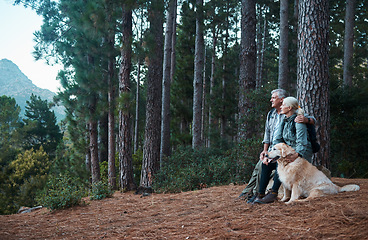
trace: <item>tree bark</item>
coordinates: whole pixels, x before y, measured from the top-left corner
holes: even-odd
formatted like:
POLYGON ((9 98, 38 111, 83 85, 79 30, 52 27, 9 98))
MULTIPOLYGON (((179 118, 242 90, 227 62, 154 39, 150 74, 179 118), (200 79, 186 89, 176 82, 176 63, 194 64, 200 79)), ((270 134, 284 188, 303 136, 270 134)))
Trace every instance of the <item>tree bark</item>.
POLYGON ((177 22, 176 24, 177 12, 177 0, 175 0, 174 15, 174 20, 172 24, 173 24, 172 38, 172 43, 171 60, 171 66, 170 71, 171 69, 170 75, 170 79, 172 83, 174 81, 174 77, 176 65, 176 53, 175 49, 176 43, 176 30, 177 22))
POLYGON ((91 173, 91 155, 89 143, 90 142, 89 137, 89 123, 86 124, 86 129, 88 133, 87 135, 86 133, 86 139, 85 139, 88 144, 86 148, 85 160, 86 168, 87 172, 90 173, 91 173))
POLYGON ((94 184, 100 181, 100 168, 98 154, 98 141, 97 120, 94 119, 96 110, 96 105, 97 99, 95 96, 91 96, 91 98, 89 108, 90 112, 89 129, 90 146, 91 162, 91 164, 92 184, 94 184))
POLYGON ((210 86, 210 100, 209 107, 208 120, 209 124, 208 137, 208 146, 210 149, 212 142, 212 138, 213 124, 212 101, 213 97, 214 99, 213 92, 214 86, 215 68, 216 54, 217 34, 216 29, 217 28, 213 27, 213 46, 211 62, 211 67, 210 86))
POLYGON ((139 108, 140 86, 140 80, 141 62, 139 58, 137 66, 137 77, 136 92, 136 96, 135 115, 135 120, 134 139, 134 153, 136 153, 138 149, 139 143, 139 108))
MULTIPOLYGON (((90 92, 88 98, 88 107, 89 117, 88 122, 89 128, 89 140, 90 140, 89 144, 91 160, 91 166, 92 184, 94 184, 100 181, 100 167, 99 163, 98 140, 98 124, 96 119, 97 101, 97 94, 94 92, 90 92)), ((91 67, 91 71, 94 72, 94 59, 91 55, 87 55, 87 64, 91 67)))
POLYGON ((203 73, 203 77, 202 98, 201 108, 202 107, 201 113, 202 111, 201 122, 201 138, 203 142, 204 146, 206 146, 205 131, 205 117, 206 110, 205 112, 206 104, 206 90, 207 92, 206 85, 206 46, 204 49, 204 56, 203 73))
POLYGON ((263 6, 261 6, 258 8, 257 17, 258 15, 257 24, 257 31, 256 35, 257 41, 256 40, 257 46, 257 51, 256 70, 256 86, 257 90, 261 85, 260 74, 261 57, 262 45, 263 40, 262 42, 262 26, 261 21, 263 20, 262 16, 263 18, 262 12, 263 6))
POLYGON ((222 101, 222 109, 221 118, 220 133, 221 139, 223 139, 224 141, 225 135, 227 122, 227 118, 225 114, 227 106, 226 106, 225 102, 226 88, 227 66, 227 62, 229 35, 229 13, 228 4, 226 4, 226 11, 225 32, 225 37, 223 51, 223 58, 222 56, 223 61, 222 84, 222 97, 221 95, 222 101))
POLYGON ((354 31, 354 22, 355 6, 356 0, 347 0, 346 3, 345 27, 344 46, 344 55, 343 76, 343 82, 345 86, 350 87, 352 86, 352 67, 353 53, 354 31))
POLYGON ((203 31, 204 27, 203 16, 203 0, 196 0, 196 29, 195 48, 194 71, 194 76, 193 87, 194 91, 193 96, 193 112, 192 135, 193 133, 192 140, 192 148, 195 149, 199 148, 202 144, 201 133, 201 120, 202 110, 201 106, 202 100, 202 92, 203 68, 204 42, 203 31))
MULTIPOLYGON (((136 93, 136 98, 135 115, 135 119, 134 138, 134 153, 136 153, 139 147, 139 129, 140 131, 139 124, 140 119, 139 112, 139 107, 140 91, 141 71, 142 60, 142 56, 138 56, 137 71, 136 93)), ((143 43, 143 19, 141 19, 140 22, 140 27, 138 32, 137 30, 137 37, 139 34, 139 39, 140 39, 139 43, 142 47, 143 43)), ((144 16, 142 8, 140 14, 141 18, 145 17, 144 16)))
POLYGON ((169 5, 168 14, 166 23, 165 42, 164 46, 163 67, 162 93, 162 110, 161 133, 160 163, 162 164, 163 160, 170 155, 170 94, 171 80, 170 76, 171 72, 171 65, 172 47, 173 27, 174 27, 173 23, 176 18, 175 15, 176 0, 170 0, 169 5))
MULTIPOLYGON (((115 63, 115 57, 111 54, 114 50, 115 40, 115 23, 114 27, 110 27, 108 34, 108 45, 109 49, 108 58, 108 76, 107 74, 108 82, 108 141, 108 182, 112 189, 116 189, 116 176, 115 157, 115 153, 116 153, 115 149, 116 145, 115 138, 115 112, 114 114, 115 106, 115 90, 114 77, 115 67, 114 69, 115 63)), ((112 25, 112 13, 113 9, 111 1, 108 1, 108 22, 112 25)))
MULTIPOLYGON (((102 115, 99 119, 98 124, 98 130, 99 137, 98 135, 99 154, 99 162, 107 162, 108 158, 108 112, 104 111, 103 111, 102 115)), ((105 93, 103 96, 105 99, 102 101, 107 102, 107 96, 105 93)), ((106 84, 108 84, 106 79, 104 79, 106 84)))
POLYGON ((122 37, 121 60, 119 76, 119 93, 123 103, 122 103, 124 107, 119 111, 119 145, 120 177, 121 189, 125 191, 134 190, 136 186, 133 175, 132 158, 132 148, 131 129, 130 125, 131 123, 130 102, 129 96, 131 91, 130 88, 131 56, 132 23, 132 10, 125 4, 123 4, 122 11, 122 37))
POLYGON ((240 58, 239 81, 239 100, 238 104, 239 112, 238 140, 240 141, 249 138, 251 138, 253 134, 253 130, 249 128, 244 120, 253 105, 252 100, 248 98, 248 94, 255 90, 256 84, 256 45, 255 41, 256 35, 256 21, 255 0, 242 0, 242 5, 241 9, 242 13, 241 24, 241 49, 240 58))
POLYGON ((149 53, 147 60, 148 67, 147 82, 147 96, 146 115, 145 138, 143 153, 142 171, 141 172, 140 186, 144 188, 148 188, 152 186, 154 176, 160 168, 160 152, 161 118, 162 96, 162 78, 163 74, 162 72, 163 68, 162 64, 163 58, 163 13, 164 7, 162 1, 156 0, 152 2, 148 12, 148 19, 150 23, 149 33, 154 41, 148 43, 149 53))
POLYGON ((288 89, 288 35, 289 28, 288 21, 288 0, 280 0, 280 32, 279 53, 279 67, 278 84, 278 88, 280 88, 286 90, 288 89))
POLYGON ((263 36, 262 41, 262 46, 260 60, 259 74, 256 88, 258 89, 262 86, 263 74, 264 59, 264 55, 266 47, 266 43, 267 31, 267 19, 265 15, 264 22, 263 36))
POLYGON ((306 112, 315 116, 317 120, 316 129, 317 127, 317 135, 321 145, 320 151, 313 157, 312 161, 314 165, 322 165, 329 168, 330 138, 330 108, 329 85, 328 62, 328 39, 329 25, 328 4, 328 0, 314 0, 310 1, 304 0, 299 0, 298 42, 298 77, 297 81, 298 87, 298 99, 301 106, 306 112))

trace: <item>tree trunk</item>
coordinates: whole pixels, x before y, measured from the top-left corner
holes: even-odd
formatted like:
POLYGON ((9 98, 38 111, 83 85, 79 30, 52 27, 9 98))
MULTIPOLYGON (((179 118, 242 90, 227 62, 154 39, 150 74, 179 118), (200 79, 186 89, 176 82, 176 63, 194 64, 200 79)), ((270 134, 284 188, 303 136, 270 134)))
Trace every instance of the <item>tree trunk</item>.
POLYGON ((265 15, 264 22, 264 28, 262 41, 262 45, 260 61, 259 78, 258 76, 259 80, 258 85, 256 87, 257 89, 261 87, 262 86, 263 74, 264 56, 265 51, 266 47, 267 28, 267 19, 265 15))
POLYGON ((257 90, 261 85, 260 72, 261 69, 260 69, 262 45, 262 35, 261 30, 262 32, 262 27, 261 20, 263 20, 262 10, 263 8, 261 5, 258 9, 257 16, 258 16, 257 23, 257 29, 258 29, 256 34, 257 42, 256 40, 257 46, 257 51, 256 70, 256 86, 257 90))
POLYGON ((355 6, 356 0, 348 0, 350 1, 346 1, 346 5, 345 26, 344 47, 344 55, 343 76, 343 82, 345 86, 350 87, 352 86, 352 68, 353 52, 354 30, 354 22, 355 6))
MULTIPOLYGON (((99 154, 99 161, 102 162, 107 161, 108 159, 108 112, 103 111, 102 115, 99 120, 98 123, 98 130, 99 137, 98 135, 99 154)), ((107 97, 105 93, 103 96, 105 98, 103 102, 107 102, 107 97)))
POLYGON ((280 32, 279 53, 279 67, 278 84, 278 88, 280 88, 286 90, 288 89, 288 33, 289 29, 288 20, 288 0, 280 0, 280 32))
POLYGON ((172 38, 172 43, 171 60, 171 66, 170 71, 171 69, 170 75, 170 79, 172 83, 174 79, 175 70, 176 66, 176 53, 175 49, 176 43, 176 29, 177 7, 177 0, 175 0, 174 15, 174 19, 172 24, 173 24, 172 38))
POLYGON ((223 50, 223 56, 222 58, 223 60, 222 88, 222 97, 221 95, 222 101, 222 111, 221 116, 220 135, 222 140, 224 140, 225 136, 227 121, 226 115, 225 114, 227 106, 223 103, 225 103, 226 87, 227 67, 227 62, 228 56, 227 58, 228 52, 229 32, 228 27, 229 29, 229 19, 228 6, 226 3, 227 11, 226 9, 225 34, 225 38, 223 50))
POLYGON ((242 0, 242 4, 241 33, 241 49, 240 58, 239 81, 239 103, 238 101, 239 113, 238 140, 241 141, 252 137, 253 133, 253 130, 249 128, 244 120, 250 110, 253 106, 253 104, 248 96, 255 89, 256 85, 256 75, 255 77, 256 69, 256 45, 255 41, 256 35, 256 21, 255 0, 242 0))
POLYGON ((314 165, 323 165, 329 168, 330 136, 330 109, 328 63, 328 39, 329 25, 328 4, 328 0, 315 0, 311 1, 299 0, 298 42, 298 95, 299 103, 306 112, 315 116, 317 120, 316 129, 317 127, 317 135, 321 145, 320 151, 314 156, 312 161, 314 165))
POLYGON ((116 147, 115 132, 115 112, 114 114, 115 106, 115 86, 114 82, 115 62, 115 56, 112 54, 114 50, 115 40, 115 24, 113 24, 113 20, 112 16, 113 12, 113 5, 112 1, 107 1, 107 12, 109 27, 107 38, 109 51, 108 56, 108 71, 107 75, 108 89, 108 155, 107 159, 108 163, 108 180, 109 186, 113 189, 117 189, 116 182, 116 177, 115 156, 116 150, 115 152, 116 147))
MULTIPOLYGON (((136 92, 136 97, 135 116, 135 120, 134 139, 134 153, 136 153, 139 147, 139 129, 140 131, 139 124, 140 117, 139 114, 139 107, 140 91, 141 71, 142 60, 142 56, 138 56, 137 73, 136 92)), ((141 18, 140 23, 139 33, 137 30, 137 37, 139 34, 139 39, 140 39, 139 43, 142 47, 143 43, 143 21, 141 18)), ((142 8, 140 14, 142 18, 144 17, 143 10, 142 8)))
POLYGON ((86 170, 89 172, 87 173, 91 173, 91 155, 89 143, 90 142, 89 137, 89 123, 86 124, 86 129, 88 133, 87 135, 86 133, 86 141, 88 144, 86 148, 86 153, 85 158, 86 170))
POLYGON ((115 106, 114 101, 115 103, 115 88, 113 83, 114 67, 114 60, 110 58, 108 65, 109 76, 108 79, 109 90, 108 95, 109 108, 108 113, 108 182, 112 189, 116 189, 116 177, 115 156, 115 148, 116 144, 115 139, 115 116, 114 112, 115 106))
POLYGON ((135 120, 134 139, 134 153, 136 153, 138 149, 139 141, 139 103, 140 89, 139 91, 140 85, 140 77, 141 63, 139 58, 137 68, 137 77, 136 92, 136 96, 135 115, 135 120))
POLYGON ((159 169, 160 167, 160 150, 161 118, 162 96, 162 78, 163 74, 162 72, 163 68, 162 64, 163 58, 163 11, 164 9, 163 2, 157 0, 152 2, 148 12, 148 19, 150 23, 149 33, 154 41, 148 44, 149 51, 147 59, 148 60, 147 89, 146 121, 145 132, 145 139, 143 153, 142 171, 141 172, 140 186, 144 188, 148 188, 152 186, 153 178, 159 169))
POLYGON ((206 96, 206 58, 206 46, 204 49, 204 56, 203 73, 203 79, 202 96, 202 102, 201 104, 202 108, 201 113, 202 111, 201 122, 201 138, 203 142, 203 143, 206 147, 205 130, 205 120, 206 96))
POLYGON ((212 142, 211 144, 212 139, 213 123, 213 118, 212 107, 213 101, 212 101, 214 97, 213 95, 215 71, 216 50, 217 39, 217 35, 215 27, 213 29, 213 46, 211 62, 211 67, 210 86, 210 100, 209 107, 208 120, 209 124, 208 137, 208 146, 210 149, 212 142))
POLYGON ((168 14, 166 24, 165 40, 164 49, 163 63, 162 98, 162 110, 161 133, 161 137, 160 160, 160 165, 170 154, 170 93, 171 81, 170 77, 171 71, 171 64, 172 47, 173 27, 173 23, 175 19, 175 14, 176 0, 170 0, 168 14))
POLYGON ((192 148, 195 149, 199 148, 202 144, 201 135, 201 118, 202 112, 201 114, 202 92, 203 69, 204 41, 203 30, 204 26, 203 19, 203 0, 196 0, 196 29, 195 48, 194 71, 194 76, 193 87, 194 91, 193 96, 193 116, 192 135, 193 133, 192 142, 192 148))
POLYGON ((133 190, 137 187, 134 182, 132 162, 132 155, 131 151, 132 149, 131 142, 132 144, 131 133, 131 125, 130 101, 129 96, 131 91, 130 88, 131 56, 132 20, 132 10, 125 4, 123 4, 122 13, 122 37, 121 60, 119 78, 119 90, 120 96, 123 100, 123 108, 119 112, 119 139, 120 147, 119 145, 120 177, 121 189, 125 191, 133 190))
POLYGON ((100 181, 100 168, 98 154, 98 139, 97 122, 94 118, 95 113, 96 109, 96 97, 92 97, 89 108, 90 110, 89 131, 90 144, 91 162, 91 164, 92 184, 96 183, 100 181))

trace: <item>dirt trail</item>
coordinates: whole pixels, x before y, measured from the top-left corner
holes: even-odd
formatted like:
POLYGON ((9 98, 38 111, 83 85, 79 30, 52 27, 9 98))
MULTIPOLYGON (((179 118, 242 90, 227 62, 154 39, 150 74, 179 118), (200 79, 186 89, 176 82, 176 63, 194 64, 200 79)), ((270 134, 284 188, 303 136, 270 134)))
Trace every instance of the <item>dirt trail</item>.
POLYGON ((88 201, 88 205, 52 212, 44 209, 29 213, 0 216, 0 239, 345 239, 368 239, 368 179, 350 179, 332 178, 333 182, 341 186, 346 184, 355 183, 361 186, 361 191, 342 193, 317 199, 307 202, 289 205, 279 202, 266 205, 249 205, 245 201, 236 199, 245 185, 232 185, 208 188, 196 191, 173 194, 154 194, 144 197, 130 193, 115 193, 113 197, 99 201, 88 201))

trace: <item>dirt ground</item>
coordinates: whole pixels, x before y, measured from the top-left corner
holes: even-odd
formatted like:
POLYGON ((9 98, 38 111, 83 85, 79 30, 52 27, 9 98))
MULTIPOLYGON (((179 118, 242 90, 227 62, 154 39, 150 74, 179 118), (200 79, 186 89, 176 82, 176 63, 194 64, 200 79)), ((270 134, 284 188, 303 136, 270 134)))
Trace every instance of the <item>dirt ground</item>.
POLYGON ((232 185, 208 188, 196 191, 173 194, 154 194, 144 197, 131 193, 124 193, 116 192, 113 197, 99 201, 88 201, 87 205, 51 212, 47 208, 28 213, 0 216, 0 239, 345 239, 368 239, 368 179, 350 179, 332 178, 333 182, 340 186, 352 183, 360 184, 361 190, 357 192, 341 193, 305 202, 300 202, 289 206, 281 202, 264 205, 251 205, 237 198, 245 185, 232 185))

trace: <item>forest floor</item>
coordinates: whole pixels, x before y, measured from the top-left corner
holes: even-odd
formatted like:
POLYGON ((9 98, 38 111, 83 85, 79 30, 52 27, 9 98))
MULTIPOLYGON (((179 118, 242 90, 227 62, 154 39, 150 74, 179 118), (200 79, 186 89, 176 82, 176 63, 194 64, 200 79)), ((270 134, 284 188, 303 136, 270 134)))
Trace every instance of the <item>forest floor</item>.
POLYGON ((289 205, 280 202, 264 205, 251 205, 237 198, 245 185, 231 185, 207 188, 201 190, 174 194, 154 194, 144 197, 131 192, 125 193, 116 192, 113 197, 98 201, 91 201, 86 198, 87 205, 50 212, 47 208, 28 213, 0 216, 0 239, 168 239, 335 239, 368 239, 368 179, 352 179, 332 178, 333 182, 340 186, 353 183, 360 185, 361 190, 357 192, 347 192, 289 205))

